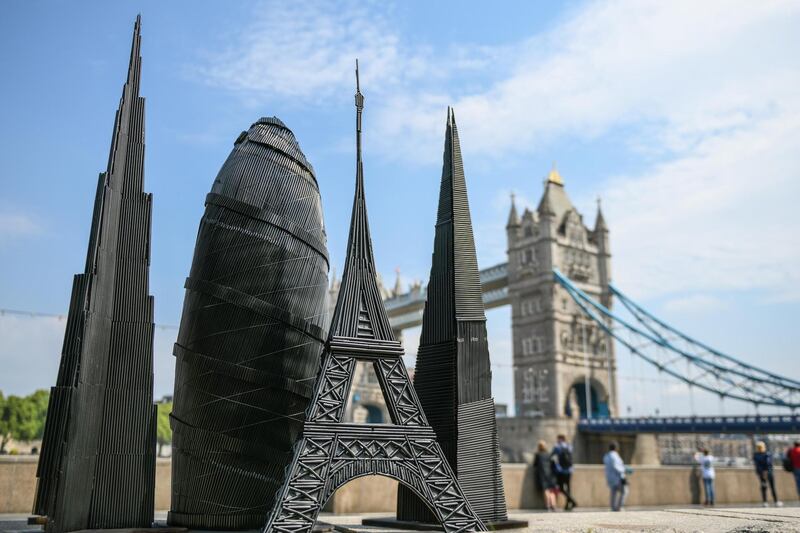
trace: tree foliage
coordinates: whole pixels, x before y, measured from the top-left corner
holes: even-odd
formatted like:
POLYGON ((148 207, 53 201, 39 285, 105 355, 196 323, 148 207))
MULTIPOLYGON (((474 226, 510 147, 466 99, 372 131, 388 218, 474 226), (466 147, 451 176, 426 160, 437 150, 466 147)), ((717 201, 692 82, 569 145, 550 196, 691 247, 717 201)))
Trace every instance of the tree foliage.
POLYGON ((158 454, 160 457, 163 445, 170 444, 172 441, 172 431, 170 425, 169 416, 172 410, 173 405, 172 402, 163 402, 158 404, 157 409, 157 432, 158 454))
POLYGON ((0 453, 5 453, 7 444, 10 439, 25 441, 40 439, 43 435, 47 409, 49 400, 49 392, 44 390, 38 390, 30 395, 22 397, 12 395, 5 398, 0 391, 0 453))

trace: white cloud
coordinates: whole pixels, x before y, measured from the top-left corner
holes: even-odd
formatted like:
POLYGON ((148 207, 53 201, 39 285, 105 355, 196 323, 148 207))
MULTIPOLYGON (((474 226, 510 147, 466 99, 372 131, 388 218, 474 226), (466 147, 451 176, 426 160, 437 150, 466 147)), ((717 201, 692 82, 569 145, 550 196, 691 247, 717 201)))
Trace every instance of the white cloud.
POLYGON ((0 239, 36 235, 41 233, 42 229, 40 224, 31 216, 26 214, 9 212, 0 212, 0 239))
MULTIPOLYGON (((38 389, 48 389, 55 384, 60 362, 63 339, 66 326, 66 316, 54 317, 30 316, 1 313, 0 318, 0 388, 4 395, 26 395, 38 389)), ((175 358, 171 354, 177 331, 170 327, 156 327, 154 343, 154 393, 156 398, 173 392, 175 358)))
POLYGON ((698 293, 685 296, 676 297, 669 300, 663 305, 664 310, 675 313, 706 313, 710 311, 715 311, 725 308, 725 303, 720 299, 711 295, 698 293))
POLYGON ((324 3, 263 2, 254 11, 248 27, 236 38, 234 46, 212 57, 209 64, 197 71, 211 83, 258 96, 269 97, 273 95, 315 100, 327 96, 344 85, 353 86, 354 59, 359 56, 370 63, 369 75, 381 80, 390 74, 397 57, 397 40, 395 35, 386 29, 386 21, 378 15, 371 19, 366 15, 368 11, 324 3))
POLYGON ((263 1, 254 9, 248 26, 232 38, 233 44, 221 52, 209 54, 205 64, 193 69, 194 73, 208 83, 238 92, 255 101, 285 97, 297 102, 321 103, 331 99, 351 98, 355 84, 354 63, 357 57, 362 65, 361 80, 366 93, 383 93, 424 80, 428 84, 448 77, 455 71, 469 71, 483 68, 499 50, 488 47, 461 47, 448 52, 448 68, 441 69, 430 47, 404 41, 392 23, 390 8, 384 4, 347 2, 340 3, 263 1))
MULTIPOLYGON (((591 214, 594 195, 601 192, 610 229, 615 280, 635 297, 674 295, 670 305, 685 309, 715 305, 702 295, 710 291, 761 290, 771 300, 800 301, 800 223, 794 214, 800 193, 800 74, 795 53, 800 47, 800 3, 791 1, 630 1, 582 3, 549 32, 498 48, 477 48, 463 42, 433 53, 423 44, 404 41, 385 12, 320 6, 280 7, 244 31, 245 38, 205 70, 210 82, 261 98, 287 97, 313 103, 352 92, 352 58, 358 55, 363 61, 365 82, 376 97, 368 114, 371 147, 385 156, 409 162, 439 163, 444 106, 455 105, 463 149, 471 165, 485 165, 500 158, 534 152, 552 142, 575 142, 611 134, 640 155, 639 170, 598 183, 594 190, 570 191, 584 214, 591 214), (478 58, 474 63, 452 61, 462 44, 478 58), (463 83, 466 71, 483 77, 483 84, 463 83), (504 61, 500 68, 486 66, 490 58, 504 61), (293 21, 297 9, 303 12, 302 22, 293 21)), ((505 189, 493 204, 496 223, 473 220, 482 266, 505 260, 503 230, 509 206, 505 189)), ((536 203, 518 197, 518 206, 536 203)), ((409 334, 409 347, 419 342, 409 334)))
POLYGON ((612 231, 615 277, 641 297, 683 291, 762 289, 785 300, 800 299, 800 236, 800 224, 792 214, 800 197, 800 152, 797 145, 800 138, 800 113, 792 110, 784 114, 755 122, 747 128, 707 138, 682 157, 657 165, 640 175, 614 179, 605 188, 607 218, 612 231))
MULTIPOLYGON (((791 50, 799 45, 795 30, 800 4, 789 2, 738 3, 718 2, 592 2, 546 34, 506 47, 516 60, 511 75, 495 81, 487 90, 470 93, 456 86, 424 87, 422 95, 409 90, 390 96, 390 102, 379 109, 379 128, 387 150, 409 160, 433 160, 440 135, 441 111, 446 104, 455 104, 461 129, 469 132, 471 154, 500 158, 511 152, 524 152, 565 135, 594 138, 619 125, 652 125, 653 131, 647 142, 642 139, 631 140, 648 149, 682 149, 710 134, 746 125, 753 119, 776 110, 784 98, 791 98, 799 76, 791 50)), ((447 70, 447 61, 442 61, 435 70, 447 70)))
POLYGON ((39 318, 1 314, 0 319, 0 375, 0 390, 5 394, 26 395, 38 389, 48 389, 55 384, 66 322, 66 318, 46 317, 39 318))
MULTIPOLYGON (((550 33, 520 44, 519 64, 513 75, 498 82, 487 92, 461 96, 455 103, 462 132, 469 131, 469 153, 491 158, 530 151, 553 139, 564 142, 601 136, 624 128, 628 147, 640 151, 644 169, 632 175, 617 176, 589 191, 572 191, 584 213, 592 213, 591 199, 601 192, 611 231, 615 279, 639 297, 685 291, 763 289, 770 299, 795 300, 800 299, 800 223, 792 214, 800 197, 800 92, 800 74, 793 51, 800 47, 800 4, 789 2, 740 3, 720 2, 608 2, 587 4, 550 33)), ((435 117, 427 124, 428 109, 414 114, 406 109, 395 112, 394 121, 406 117, 405 137, 422 149, 440 134, 435 117)), ((480 250, 501 236, 508 206, 495 209, 499 221, 485 228, 475 227, 480 250)), ((497 244, 486 253, 490 263, 501 258, 497 244)))
POLYGON ((617 126, 636 125, 637 131, 629 143, 649 152, 688 149, 707 136, 747 127, 756 119, 781 113, 787 101, 797 100, 795 88, 800 78, 793 52, 800 44, 796 29, 800 16, 800 4, 787 0, 752 2, 706 1, 649 2, 631 1, 587 2, 547 33, 492 47, 461 42, 435 49, 424 43, 408 41, 393 23, 391 9, 381 4, 343 4, 262 2, 253 12, 249 25, 233 38, 234 44, 195 69, 206 81, 259 100, 281 98, 316 103, 353 92, 353 58, 361 57, 367 91, 381 94, 374 106, 376 148, 409 162, 439 162, 444 107, 455 104, 461 130, 468 130, 470 157, 500 158, 512 152, 524 153, 551 140, 565 136, 594 138, 617 126))
MULTIPOLYGON (((633 175, 616 177, 583 194, 575 194, 580 206, 589 206, 588 199, 601 192, 611 228, 615 278, 639 297, 684 291, 763 289, 771 300, 800 299, 800 224, 791 214, 800 195, 800 135, 800 73, 792 50, 800 49, 800 4, 793 2, 732 3, 728 2, 624 2, 588 3, 550 32, 515 45, 513 73, 480 92, 461 95, 458 87, 399 91, 386 95, 387 101, 377 109, 377 148, 409 161, 438 161, 443 107, 454 102, 463 136, 470 143, 462 148, 476 161, 532 151, 548 142, 593 138, 625 127, 627 147, 639 151, 645 168, 633 175)), ((497 221, 474 220, 482 265, 504 260, 503 230, 508 207, 506 190, 493 205, 497 221)), ((523 197, 520 204, 536 205, 523 197)))

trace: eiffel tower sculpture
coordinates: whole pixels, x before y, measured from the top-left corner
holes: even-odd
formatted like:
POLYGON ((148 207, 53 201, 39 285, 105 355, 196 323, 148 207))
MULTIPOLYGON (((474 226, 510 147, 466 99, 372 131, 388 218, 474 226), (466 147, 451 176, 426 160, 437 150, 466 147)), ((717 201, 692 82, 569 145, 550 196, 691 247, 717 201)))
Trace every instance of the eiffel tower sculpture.
POLYGON ((397 480, 424 501, 447 532, 486 530, 466 499, 422 410, 402 359, 403 349, 392 332, 378 288, 365 202, 361 153, 361 121, 364 99, 358 83, 358 66, 356 62, 357 156, 356 183, 347 253, 341 287, 315 386, 315 393, 308 409, 302 436, 295 445, 293 459, 264 531, 288 533, 310 532, 323 505, 338 488, 355 478, 367 475, 383 475, 397 480), (391 424, 348 424, 342 422, 356 361, 372 362, 391 417, 391 424))

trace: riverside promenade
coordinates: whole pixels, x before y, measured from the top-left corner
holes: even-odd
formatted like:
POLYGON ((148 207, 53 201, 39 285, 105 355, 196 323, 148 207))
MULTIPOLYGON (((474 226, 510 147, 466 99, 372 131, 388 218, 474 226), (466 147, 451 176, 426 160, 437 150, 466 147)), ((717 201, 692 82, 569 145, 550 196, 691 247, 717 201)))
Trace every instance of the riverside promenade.
MULTIPOLYGON (((526 529, 509 530, 510 532, 567 533, 643 532, 650 533, 791 533, 800 532, 800 507, 765 508, 759 507, 724 507, 711 509, 695 506, 660 509, 635 508, 616 513, 603 510, 577 510, 573 512, 510 512, 510 517, 529 521, 526 529)), ((328 515, 320 515, 320 520, 337 525, 335 529, 343 533, 398 533, 398 531, 358 525, 366 515, 328 515)))
MULTIPOLYGON (((791 506, 780 508, 744 507, 734 506, 709 509, 693 506, 658 509, 634 508, 619 513, 597 510, 577 510, 573 512, 512 512, 510 517, 527 520, 529 525, 527 529, 509 530, 510 532, 571 533, 641 532, 654 533, 800 533, 800 506, 791 506)), ((346 515, 323 513, 319 520, 336 526, 334 530, 343 533, 403 533, 399 530, 391 530, 360 525, 363 518, 383 515, 379 514, 354 514, 346 515)), ((38 533, 42 531, 41 527, 33 527, 26 524, 26 515, 0 515, 0 533, 38 533)), ((165 523, 166 512, 156 513, 156 522, 165 523)), ((112 530, 116 533, 137 533, 148 530, 112 530)))
MULTIPOLYGON (((692 467, 652 467, 635 465, 630 481, 631 489, 627 502, 628 506, 642 508, 691 507, 702 502, 701 481, 697 469, 692 467)), ((367 476, 353 481, 339 489, 328 503, 325 510, 342 515, 370 513, 394 514, 397 496, 397 482, 385 477, 367 476)), ((26 513, 31 511, 36 481, 35 475, 38 456, 0 456, 0 517, 4 513, 26 513)), ((760 501, 759 484, 752 467, 719 467, 717 471, 716 496, 720 506, 756 506, 760 501)), ((507 506, 511 512, 544 509, 540 492, 535 489, 530 464, 504 463, 502 468, 507 506)), ((576 465, 573 481, 573 494, 583 509, 607 506, 609 496, 602 465, 576 465)), ((155 499, 157 512, 169 509, 171 492, 170 459, 159 459, 157 463, 155 499)), ((780 498, 790 507, 799 504, 793 474, 776 469, 776 483, 780 498)))

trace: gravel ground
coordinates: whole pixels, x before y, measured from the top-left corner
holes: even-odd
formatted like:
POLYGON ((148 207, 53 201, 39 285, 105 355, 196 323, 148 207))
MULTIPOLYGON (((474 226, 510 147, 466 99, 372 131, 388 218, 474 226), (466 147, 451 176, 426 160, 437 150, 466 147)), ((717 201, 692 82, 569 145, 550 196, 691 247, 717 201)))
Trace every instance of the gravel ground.
MULTIPOLYGON (((739 507, 707 509, 700 507, 690 508, 650 509, 632 510, 616 513, 605 511, 558 512, 552 513, 536 512, 528 513, 510 512, 510 518, 528 520, 530 526, 524 531, 542 533, 596 533, 619 532, 680 533, 800 533, 800 507, 768 508, 755 508, 739 507)), ((320 519, 335 524, 351 524, 350 529, 357 533, 399 533, 395 530, 359 526, 362 515, 326 515, 320 519)), ((522 533, 522 529, 509 531, 522 533)))
MULTIPOLYGON (((616 513, 606 511, 584 510, 571 513, 517 512, 510 513, 511 518, 528 520, 530 526, 524 531, 542 533, 596 533, 619 532, 682 533, 800 533, 800 507, 769 508, 732 507, 708 509, 700 507, 657 509, 634 509, 616 513)), ((339 515, 323 514, 319 520, 342 526, 353 533, 402 533, 401 531, 360 525, 365 515, 339 515)), ((41 533, 41 528, 26 525, 26 515, 0 515, 0 533, 41 533)), ((135 530, 113 530, 120 533, 131 532, 135 530)), ((507 531, 521 533, 522 529, 507 531)), ((158 512, 156 519, 163 520, 158 512)))

